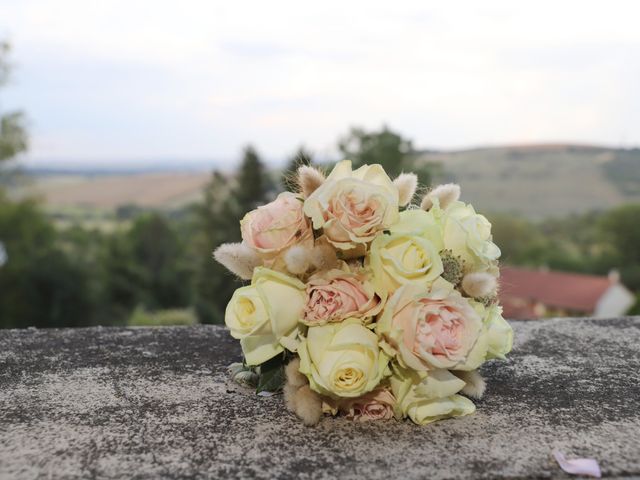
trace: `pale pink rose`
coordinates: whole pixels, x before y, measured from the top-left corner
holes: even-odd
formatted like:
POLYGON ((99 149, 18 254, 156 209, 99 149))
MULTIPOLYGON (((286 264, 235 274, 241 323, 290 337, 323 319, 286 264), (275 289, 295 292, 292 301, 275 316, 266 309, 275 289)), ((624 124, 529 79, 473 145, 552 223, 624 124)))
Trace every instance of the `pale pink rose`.
POLYGON ((351 317, 369 319, 379 313, 382 307, 382 302, 364 273, 333 269, 325 272, 321 272, 310 277, 307 283, 307 300, 303 314, 303 323, 310 325, 321 325, 331 322, 338 322, 351 317))
POLYGON ((377 331, 396 352, 401 363, 415 370, 426 370, 442 368, 450 369, 455 368, 466 369, 467 363, 476 360, 469 358, 480 337, 482 329, 482 320, 466 299, 453 289, 441 289, 437 287, 428 293, 415 286, 408 285, 399 289, 388 302, 385 313, 377 324, 377 331))
POLYGON ((327 222, 325 226, 325 233, 327 237, 336 242, 371 241, 377 233, 384 228, 383 216, 386 211, 379 198, 367 195, 355 189, 341 192, 335 197, 330 200, 325 215, 327 222))
POLYGON ((339 412, 344 415, 348 419, 355 421, 363 422, 377 420, 387 420, 393 418, 393 410, 396 400, 392 393, 387 388, 379 387, 364 395, 353 399, 345 399, 337 400, 325 398, 323 408, 325 412, 335 414, 339 412))
POLYGON ((371 242, 377 234, 394 224, 399 220, 398 190, 380 165, 364 165, 353 172, 350 161, 339 162, 322 185, 305 200, 305 213, 311 218, 315 229, 322 229, 327 239, 334 247, 348 251, 371 242))
POLYGON ((303 212, 303 203, 293 193, 283 192, 275 200, 246 214, 241 222, 241 230, 243 242, 260 253, 268 256, 277 254, 296 244, 314 239, 310 222, 303 212))

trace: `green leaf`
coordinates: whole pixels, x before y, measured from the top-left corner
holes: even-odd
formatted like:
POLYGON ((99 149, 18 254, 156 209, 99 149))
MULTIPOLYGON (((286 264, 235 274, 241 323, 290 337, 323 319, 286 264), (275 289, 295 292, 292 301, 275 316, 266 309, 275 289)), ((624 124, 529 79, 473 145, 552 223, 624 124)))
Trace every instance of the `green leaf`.
POLYGON ((277 392, 283 387, 285 380, 284 367, 285 355, 279 355, 260 365, 259 370, 259 378, 256 390, 256 393, 267 392, 277 392))

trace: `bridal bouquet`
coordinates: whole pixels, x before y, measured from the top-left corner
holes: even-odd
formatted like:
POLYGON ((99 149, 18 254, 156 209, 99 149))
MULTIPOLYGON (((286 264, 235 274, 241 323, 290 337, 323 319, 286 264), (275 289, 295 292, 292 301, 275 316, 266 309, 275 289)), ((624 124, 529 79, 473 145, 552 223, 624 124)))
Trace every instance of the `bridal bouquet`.
POLYGON ((297 173, 298 191, 281 193, 275 200, 246 214, 240 223, 243 243, 222 245, 215 251, 215 258, 238 276, 252 282, 236 290, 226 310, 225 321, 232 336, 240 341, 245 362, 229 367, 235 381, 256 387, 259 394, 283 390, 287 407, 308 424, 316 424, 324 415, 340 415, 358 421, 409 417, 417 425, 473 413, 476 407, 468 397, 481 398, 486 384, 477 370, 487 359, 504 359, 512 344, 512 329, 503 318, 496 297, 499 249, 492 241, 490 222, 469 205, 459 201, 460 187, 454 184, 441 185, 424 195, 419 206, 411 204, 417 188, 417 176, 405 173, 392 181, 380 165, 365 165, 353 171, 350 160, 339 162, 327 177, 314 167, 302 166, 297 173))

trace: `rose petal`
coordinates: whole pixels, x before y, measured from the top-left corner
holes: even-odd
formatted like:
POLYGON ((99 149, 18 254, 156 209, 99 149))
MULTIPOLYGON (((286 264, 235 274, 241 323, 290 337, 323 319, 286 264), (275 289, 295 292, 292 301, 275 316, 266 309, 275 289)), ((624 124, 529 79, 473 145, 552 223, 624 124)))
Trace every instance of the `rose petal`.
POLYGON ((567 460, 562 452, 554 449, 553 454, 560 467, 567 473, 577 475, 584 475, 599 478, 601 477, 601 471, 598 463, 595 459, 589 458, 582 458, 567 460))

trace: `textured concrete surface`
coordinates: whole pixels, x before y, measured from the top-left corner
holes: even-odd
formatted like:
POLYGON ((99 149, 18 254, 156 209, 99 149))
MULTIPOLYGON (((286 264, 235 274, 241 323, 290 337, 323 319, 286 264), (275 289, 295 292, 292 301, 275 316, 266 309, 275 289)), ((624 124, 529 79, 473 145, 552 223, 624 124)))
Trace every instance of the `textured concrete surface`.
POLYGON ((282 397, 260 398, 227 383, 225 365, 239 358, 239 347, 222 328, 208 326, 183 328, 43 330, 0 331, 0 478, 24 479, 45 478, 539 478, 566 477, 551 457, 552 448, 560 448, 569 456, 593 456, 599 460, 605 477, 640 477, 640 416, 637 410, 640 393, 640 319, 627 318, 614 320, 566 319, 513 323, 516 334, 515 349, 508 362, 488 364, 483 368, 489 388, 475 415, 420 427, 407 422, 356 424, 340 419, 326 419, 317 427, 307 428, 284 410, 282 397))

